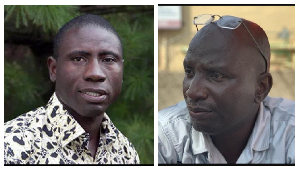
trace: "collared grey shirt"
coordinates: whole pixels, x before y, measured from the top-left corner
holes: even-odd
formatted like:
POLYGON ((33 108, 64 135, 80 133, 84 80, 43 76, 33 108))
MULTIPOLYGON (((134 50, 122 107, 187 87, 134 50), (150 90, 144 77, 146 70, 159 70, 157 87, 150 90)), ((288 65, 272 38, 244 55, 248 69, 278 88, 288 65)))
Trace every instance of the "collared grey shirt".
MULTIPOLYGON (((295 163, 295 102, 288 99, 267 97, 260 105, 259 113, 252 132, 247 144, 236 163, 250 164, 251 163, 272 163, 281 164, 286 163, 291 164, 295 163)), ((183 163, 190 164, 227 163, 225 159, 214 145, 209 135, 201 134, 203 133, 197 131, 192 127, 188 110, 187 110, 185 101, 181 101, 176 105, 159 111, 158 118, 158 164, 170 164, 183 163)))

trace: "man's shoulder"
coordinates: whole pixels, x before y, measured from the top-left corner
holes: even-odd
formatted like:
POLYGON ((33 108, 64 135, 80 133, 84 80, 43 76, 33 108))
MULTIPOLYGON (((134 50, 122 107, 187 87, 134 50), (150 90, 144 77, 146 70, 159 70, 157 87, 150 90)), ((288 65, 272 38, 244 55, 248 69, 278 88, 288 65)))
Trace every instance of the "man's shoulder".
POLYGON ((45 112, 45 107, 40 107, 36 109, 23 114, 14 119, 4 123, 4 164, 23 164, 27 162, 32 151, 33 145, 37 143, 35 141, 41 131, 42 127, 41 124, 43 123, 45 112))
MULTIPOLYGON (((129 163, 133 163, 137 164, 140 163, 139 157, 137 152, 134 146, 130 140, 120 131, 118 130, 117 136, 118 140, 117 146, 121 147, 122 148, 118 150, 124 150, 122 154, 122 155, 126 156, 127 162, 129 163)), ((112 151, 113 153, 113 150, 112 151)))
POLYGON ((193 141, 191 133, 192 127, 188 110, 185 101, 181 101, 175 105, 159 111, 158 116, 158 137, 159 163, 175 163, 178 161, 182 161, 182 157, 186 154, 190 155, 190 142, 193 141))
MULTIPOLYGON (((192 127, 189 114, 185 101, 181 101, 175 105, 162 110, 158 112, 158 129, 171 141, 175 144, 178 143, 182 142, 183 139, 190 135, 190 132, 192 127)), ((161 135, 160 135, 158 136, 163 136, 161 135)))
POLYGON ((272 116, 275 120, 295 120, 295 101, 283 98, 277 98, 269 97, 269 96, 263 101, 263 105, 270 110, 270 112, 272 116))
POLYGON ((282 98, 277 98, 267 97, 264 101, 263 103, 265 107, 270 112, 271 120, 270 125, 271 123, 271 133, 274 140, 273 141, 279 136, 278 141, 281 141, 283 136, 287 143, 292 142, 295 136, 295 102, 291 100, 282 98))
POLYGON ((177 104, 161 110, 158 113, 158 122, 162 125, 171 124, 178 121, 185 121, 189 122, 189 118, 188 109, 187 109, 185 101, 182 101, 178 103, 177 104))
POLYGON ((271 141, 269 142, 274 145, 270 145, 270 150, 274 155, 277 150, 277 154, 284 154, 285 158, 282 160, 288 163, 293 163, 295 160, 295 107, 295 103, 294 101, 282 98, 276 98, 268 97, 262 102, 266 110, 266 117, 270 116, 270 137, 271 141), (267 114, 270 113, 270 115, 267 114))
POLYGON ((9 136, 15 134, 20 134, 24 135, 26 133, 32 133, 32 134, 36 133, 38 126, 42 121, 45 114, 45 109, 44 107, 40 107, 35 109, 21 115, 11 120, 4 123, 4 139, 9 136))
POLYGON ((106 113, 105 112, 104 118, 102 122, 102 126, 103 126, 102 130, 105 134, 105 138, 106 140, 105 142, 107 146, 112 153, 112 157, 116 160, 121 155, 126 163, 131 164, 139 164, 140 162, 138 154, 134 146, 130 140, 115 126, 106 113), (113 144, 109 145, 107 145, 111 143, 113 144))
POLYGON ((117 145, 122 145, 127 147, 128 148, 133 151, 135 151, 135 149, 132 143, 120 130, 115 127, 113 130, 114 134, 110 135, 106 135, 106 138, 116 139, 118 141, 114 141, 119 144, 117 145))

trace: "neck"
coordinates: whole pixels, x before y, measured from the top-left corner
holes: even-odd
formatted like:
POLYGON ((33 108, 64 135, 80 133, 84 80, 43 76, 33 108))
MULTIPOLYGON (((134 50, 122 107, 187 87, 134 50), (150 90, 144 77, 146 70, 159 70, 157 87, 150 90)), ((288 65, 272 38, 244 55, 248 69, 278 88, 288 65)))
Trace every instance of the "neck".
POLYGON ((100 115, 95 117, 84 117, 77 114, 72 114, 72 115, 75 119, 88 134, 89 132, 89 143, 88 148, 93 158, 95 158, 99 142, 101 127, 102 123, 101 125, 104 116, 104 112, 100 115))
POLYGON ((220 152, 224 157, 228 163, 236 163, 239 157, 246 146, 253 129, 257 117, 257 113, 256 115, 251 115, 254 117, 249 117, 245 122, 241 123, 230 131, 228 131, 224 133, 216 135, 210 135, 211 138, 215 146, 220 152))
POLYGON ((79 124, 85 131, 85 132, 89 134, 89 143, 88 148, 93 158, 95 158, 99 142, 101 128, 102 122, 104 116, 104 112, 99 115, 94 117, 86 117, 82 116, 73 110, 65 106, 65 107, 68 111, 79 124))
POLYGON ((94 136, 95 135, 99 135, 103 118, 104 117, 104 113, 102 113, 93 117, 89 117, 83 116, 78 113, 74 110, 63 103, 61 102, 62 103, 64 107, 69 113, 69 114, 73 116, 73 117, 85 131, 87 133, 89 133, 90 137, 94 136))
POLYGON ((95 117, 84 117, 76 113, 70 113, 74 118, 86 132, 90 134, 90 136, 92 136, 97 133, 100 133, 101 125, 103 117, 104 117, 104 113, 95 117))

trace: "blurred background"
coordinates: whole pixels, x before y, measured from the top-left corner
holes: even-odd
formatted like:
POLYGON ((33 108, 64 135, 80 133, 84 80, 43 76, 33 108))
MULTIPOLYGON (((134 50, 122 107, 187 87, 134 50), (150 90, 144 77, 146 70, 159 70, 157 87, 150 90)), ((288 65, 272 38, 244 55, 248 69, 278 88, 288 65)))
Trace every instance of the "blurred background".
POLYGON ((268 36, 271 48, 271 59, 270 72, 273 77, 273 86, 269 95, 273 97, 283 97, 288 99, 295 100, 295 6, 181 6, 158 6, 158 79, 158 110, 162 109, 175 104, 184 99, 182 93, 182 82, 184 77, 183 62, 190 41, 197 31, 195 25, 193 25, 193 17, 203 14, 208 14, 229 15, 247 19, 256 23, 262 27, 268 36))
POLYGON ((46 62, 47 58, 53 54, 53 39, 56 32, 61 26, 71 19, 81 14, 90 13, 100 15, 108 20, 114 27, 120 36, 124 46, 124 80, 121 94, 116 102, 109 108, 107 112, 109 116, 118 129, 133 143, 139 155, 142 164, 153 164, 154 142, 154 86, 154 6, 118 6, 106 5, 92 6, 88 5, 74 6, 22 6, 4 5, 4 51, 4 108, 5 112, 4 117, 5 122, 14 118, 37 107, 46 105, 54 90, 54 84, 50 81, 46 62))

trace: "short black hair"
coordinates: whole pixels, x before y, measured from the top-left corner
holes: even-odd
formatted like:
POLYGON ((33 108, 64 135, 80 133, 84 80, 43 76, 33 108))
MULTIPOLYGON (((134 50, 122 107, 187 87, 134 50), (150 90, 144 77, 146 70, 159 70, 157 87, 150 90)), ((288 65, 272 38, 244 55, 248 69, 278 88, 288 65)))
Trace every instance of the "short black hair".
POLYGON ((58 53, 59 47, 64 38, 65 33, 69 30, 73 28, 80 28, 89 25, 99 26, 99 27, 103 28, 112 33, 119 39, 122 51, 123 53, 123 46, 120 38, 118 34, 111 24, 105 19, 98 15, 90 14, 84 14, 82 15, 81 15, 72 19, 60 28, 56 35, 54 39, 53 50, 53 55, 55 59, 58 59, 59 55, 58 53))

